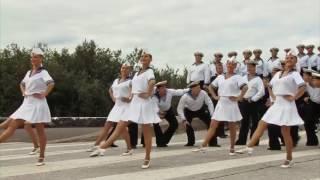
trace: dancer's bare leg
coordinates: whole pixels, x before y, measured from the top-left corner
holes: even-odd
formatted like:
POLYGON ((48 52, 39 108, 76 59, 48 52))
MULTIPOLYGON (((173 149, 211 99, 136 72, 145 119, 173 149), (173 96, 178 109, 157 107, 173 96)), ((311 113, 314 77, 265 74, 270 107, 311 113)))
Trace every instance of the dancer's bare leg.
POLYGON ((237 128, 237 123, 235 122, 228 122, 229 129, 230 135, 230 150, 234 150, 236 136, 237 128))
POLYGON ((212 137, 215 135, 217 127, 219 126, 219 122, 220 121, 212 120, 210 126, 210 127, 207 132, 206 136, 203 143, 202 142, 202 147, 204 147, 208 146, 209 143, 212 137))
POLYGON ((5 142, 8 138, 12 136, 17 128, 22 127, 23 127, 24 123, 24 120, 12 120, 14 119, 10 120, 10 122, 8 126, 5 130, 5 131, 2 132, 0 136, 0 143, 1 143, 5 142))
POLYGON ((120 135, 121 135, 128 125, 128 122, 124 121, 119 121, 116 127, 116 128, 112 134, 107 140, 108 141, 105 141, 100 144, 100 148, 103 149, 105 149, 109 147, 113 144, 115 140, 117 140, 120 135))
POLYGON ((286 150, 286 160, 287 160, 291 161, 292 159, 292 155, 293 143, 290 131, 290 126, 282 126, 281 128, 281 132, 285 142, 286 150))
POLYGON ((34 148, 38 148, 39 146, 38 142, 37 137, 34 131, 33 132, 32 124, 28 123, 25 122, 24 124, 24 128, 30 137, 32 141, 34 148))
POLYGON ((262 120, 260 121, 259 122, 258 127, 256 129, 249 142, 247 145, 247 147, 254 147, 255 145, 259 140, 262 136, 265 130, 267 129, 268 125, 267 123, 262 120))
MULTIPOLYGON (((142 127, 144 137, 145 149, 145 160, 150 161, 150 157, 152 146, 152 128, 150 124, 143 124, 142 127)), ((149 162, 144 162, 147 163, 149 162)))
POLYGON ((107 121, 104 126, 101 130, 98 136, 97 137, 97 138, 94 145, 97 146, 104 140, 105 140, 108 134, 110 129, 112 129, 113 125, 113 123, 108 121, 107 121))

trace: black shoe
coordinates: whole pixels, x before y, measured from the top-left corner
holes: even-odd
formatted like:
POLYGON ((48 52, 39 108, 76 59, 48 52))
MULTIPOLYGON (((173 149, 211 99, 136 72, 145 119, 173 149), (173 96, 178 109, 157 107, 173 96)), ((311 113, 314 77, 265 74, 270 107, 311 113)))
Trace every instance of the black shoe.
POLYGON ((211 144, 213 145, 209 144, 209 147, 221 147, 221 145, 217 144, 211 144))
POLYGON ((307 141, 306 146, 318 146, 320 144, 317 142, 308 142, 307 141))
POLYGON ((246 145, 246 142, 236 141, 235 145, 246 145))
POLYGON ((281 150, 281 147, 270 147, 266 150, 272 150, 276 151, 277 150, 281 150))
POLYGON ((111 147, 115 147, 113 148, 118 147, 118 145, 112 144, 111 147))
POLYGON ((136 145, 133 146, 132 144, 131 148, 133 149, 137 149, 136 145))
POLYGON ((229 136, 225 134, 222 135, 218 135, 219 138, 227 138, 229 136))
POLYGON ((187 147, 188 146, 194 146, 194 144, 188 143, 187 144, 183 145, 187 147))
POLYGON ((157 144, 157 147, 168 147, 168 145, 164 144, 157 144))

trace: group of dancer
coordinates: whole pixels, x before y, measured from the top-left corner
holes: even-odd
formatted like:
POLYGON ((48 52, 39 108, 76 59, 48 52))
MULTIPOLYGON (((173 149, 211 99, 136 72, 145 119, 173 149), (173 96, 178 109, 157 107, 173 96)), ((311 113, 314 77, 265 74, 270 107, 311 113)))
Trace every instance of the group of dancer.
MULTIPOLYGON (((195 146, 195 136, 192 124, 193 119, 197 118, 204 122, 208 129, 202 145, 192 152, 205 152, 208 146, 220 147, 217 137, 225 137, 224 125, 227 121, 229 131, 230 141, 229 156, 245 153, 253 154, 253 146, 257 146, 266 129, 268 129, 270 150, 281 149, 280 142, 278 148, 276 141, 282 139, 286 149, 286 158, 281 167, 285 168, 292 167, 292 150, 298 140, 298 126, 304 124, 307 136, 307 145, 315 146, 319 144, 316 134, 316 124, 319 120, 320 114, 320 55, 313 53, 314 45, 297 45, 298 55, 291 49, 285 49, 286 54, 283 60, 277 57, 279 48, 270 48, 271 56, 267 61, 261 58, 262 50, 258 49, 243 51, 243 61, 237 61, 237 52, 230 52, 226 61, 222 61, 223 53, 214 53, 214 60, 211 64, 207 64, 202 61, 204 55, 200 52, 194 53, 195 61, 188 70, 186 89, 177 89, 169 88, 167 80, 156 83, 154 73, 150 66, 153 56, 145 51, 140 59, 140 69, 132 74, 130 65, 122 64, 119 77, 115 79, 110 88, 109 93, 114 105, 108 116, 105 124, 93 145, 88 150, 90 157, 103 156, 107 148, 111 147, 121 135, 125 141, 128 148, 121 154, 125 156, 132 155, 136 144, 132 143, 133 137, 137 136, 137 131, 130 131, 130 125, 141 124, 143 136, 143 144, 145 148, 145 156, 141 168, 145 169, 150 167, 153 129, 156 137, 156 143, 158 147, 167 147, 178 126, 178 122, 172 103, 173 96, 181 96, 177 108, 178 117, 181 121, 184 127, 188 138, 185 146, 195 146), (159 124, 162 119, 168 121, 169 126, 164 132, 159 124), (246 145, 246 148, 236 150, 235 145, 246 145), (240 131, 237 140, 237 130, 240 123, 240 131), (249 129, 250 131, 250 140, 247 144, 249 129), (303 54, 306 48, 308 54, 303 54), (251 58, 253 52, 255 58, 251 58)), ((42 65, 44 54, 40 48, 33 48, 31 55, 32 69, 26 74, 20 85, 24 100, 21 106, 4 122, 0 126, 5 129, 0 136, 0 144, 8 139, 18 127, 24 126, 34 143, 34 149, 30 154, 40 153, 37 166, 44 165, 44 156, 46 144, 45 124, 51 122, 51 117, 46 98, 54 87, 54 81, 42 65), (32 123, 37 128, 38 141, 32 129, 32 123)))

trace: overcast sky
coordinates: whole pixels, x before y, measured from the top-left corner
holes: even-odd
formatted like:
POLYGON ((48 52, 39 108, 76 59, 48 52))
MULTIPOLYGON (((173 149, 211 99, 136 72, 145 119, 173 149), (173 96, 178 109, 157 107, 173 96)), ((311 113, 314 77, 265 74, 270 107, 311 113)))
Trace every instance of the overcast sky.
POLYGON ((320 45, 320 0, 223 0, 104 0, 0 0, 0 47, 2 48, 13 42, 21 46, 30 48, 38 42, 47 43, 50 48, 60 49, 64 47, 71 49, 86 39, 95 41, 99 46, 114 49, 122 49, 126 54, 136 47, 145 48, 154 55, 154 66, 163 66, 167 64, 180 68, 194 61, 193 52, 201 51, 205 54, 204 61, 212 60, 213 53, 219 51, 226 53, 231 50, 236 50, 239 54, 245 49, 260 48, 264 50, 263 58, 269 56, 269 48, 275 46, 280 48, 282 54, 282 49, 288 47, 295 47, 296 44, 301 43, 320 45))

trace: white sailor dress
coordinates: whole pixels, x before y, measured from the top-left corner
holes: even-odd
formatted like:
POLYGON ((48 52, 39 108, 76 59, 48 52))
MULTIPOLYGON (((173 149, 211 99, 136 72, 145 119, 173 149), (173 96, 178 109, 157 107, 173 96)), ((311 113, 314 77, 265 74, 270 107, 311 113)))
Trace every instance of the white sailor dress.
POLYGON ((123 121, 127 121, 124 116, 125 112, 127 111, 129 107, 129 103, 127 102, 122 101, 122 98, 128 98, 130 95, 131 80, 129 79, 125 80, 127 81, 120 82, 120 79, 115 79, 111 87, 113 95, 115 99, 115 103, 107 118, 107 121, 116 122, 123 121))
POLYGON ((25 88, 25 96, 22 104, 11 116, 10 114, 10 118, 15 119, 19 119, 24 120, 30 123, 47 123, 51 122, 51 115, 48 104, 46 98, 39 99, 35 97, 33 97, 33 94, 46 92, 49 83, 53 83, 53 79, 52 78, 46 70, 42 69, 40 69, 33 75, 31 75, 31 70, 28 71, 25 76, 21 83, 25 88))
POLYGON ((226 79, 224 73, 223 75, 219 75, 212 83, 211 85, 216 88, 218 88, 218 95, 220 98, 217 103, 215 110, 211 118, 217 121, 224 121, 233 122, 240 121, 242 118, 238 104, 238 102, 230 100, 231 95, 232 96, 239 96, 240 94, 240 90, 243 86, 247 84, 247 82, 244 78, 239 75, 234 75, 226 79))
POLYGON ((270 82, 270 85, 272 88, 273 93, 276 97, 273 104, 267 111, 262 118, 264 122, 281 126, 292 126, 299 125, 303 124, 303 121, 299 115, 296 106, 295 101, 289 101, 284 98, 285 95, 290 95, 294 96, 300 86, 305 85, 304 81, 298 72, 294 71, 291 72, 285 76, 281 77, 282 71, 276 73, 270 82))
POLYGON ((152 68, 148 69, 144 72, 140 74, 136 73, 132 80, 132 93, 133 97, 131 102, 130 103, 128 110, 125 114, 125 116, 126 120, 134 122, 140 124, 146 124, 159 123, 161 120, 158 113, 159 113, 159 109, 155 101, 150 97, 146 99, 139 97, 139 94, 143 93, 147 93, 148 89, 148 85, 149 81, 155 79, 153 70, 151 69, 152 68))

